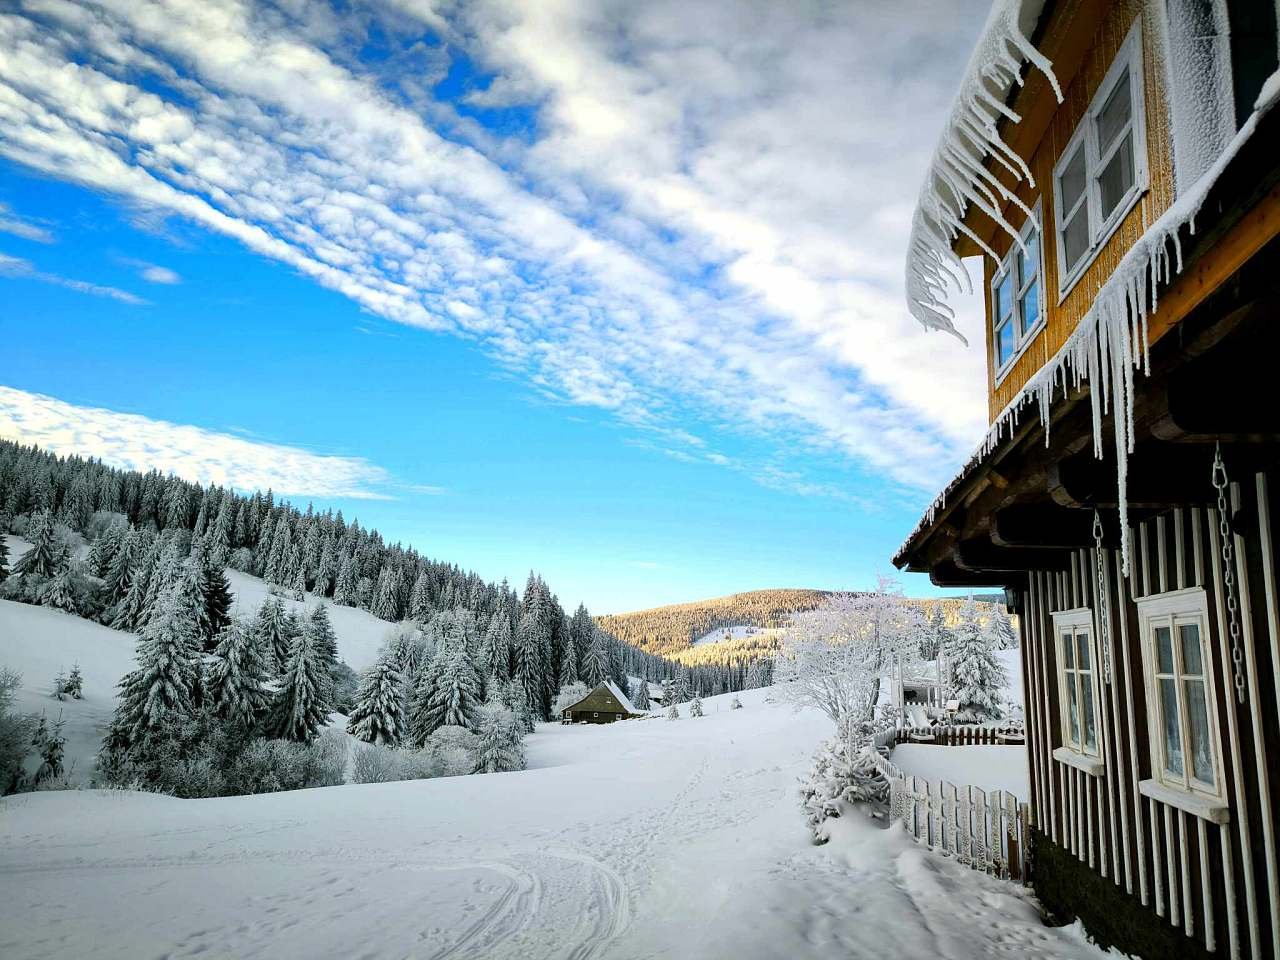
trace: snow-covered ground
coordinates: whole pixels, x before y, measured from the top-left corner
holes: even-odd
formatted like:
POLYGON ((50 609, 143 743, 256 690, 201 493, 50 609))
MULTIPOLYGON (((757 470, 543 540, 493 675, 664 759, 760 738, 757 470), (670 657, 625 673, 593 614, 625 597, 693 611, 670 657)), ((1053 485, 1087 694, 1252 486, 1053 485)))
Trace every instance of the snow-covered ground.
POLYGON ((946 746, 933 744, 901 743, 894 748, 891 759, 903 772, 936 781, 948 781, 957 785, 972 785, 988 791, 999 789, 1011 792, 1024 802, 1030 799, 1026 748, 1022 745, 986 745, 946 746))
POLYGON ((748 637, 762 632, 761 628, 753 625, 737 625, 729 627, 721 627, 710 631, 692 641, 692 646, 697 646, 748 637))
POLYGON ((1097 957, 1073 930, 1045 929, 1025 891, 962 868, 859 816, 839 822, 832 843, 812 847, 795 801, 795 781, 828 725, 822 716, 767 702, 768 689, 743 693, 744 710, 727 710, 728 697, 708 698, 708 716, 671 722, 654 718, 603 726, 544 725, 528 740, 532 769, 520 773, 323 789, 213 800, 185 801, 151 795, 92 791, 20 795, 0 804, 0 955, 18 957, 273 956, 601 958, 956 957, 1097 957))

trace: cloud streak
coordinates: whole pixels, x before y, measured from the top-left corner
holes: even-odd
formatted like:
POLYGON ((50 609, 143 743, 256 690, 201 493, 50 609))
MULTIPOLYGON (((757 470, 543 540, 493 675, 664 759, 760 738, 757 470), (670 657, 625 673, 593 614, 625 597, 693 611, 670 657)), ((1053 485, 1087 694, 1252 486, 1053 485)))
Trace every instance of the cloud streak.
POLYGON ((58 454, 92 456, 118 467, 146 471, 154 468, 194 482, 232 487, 242 491, 273 489, 276 493, 300 496, 364 499, 388 499, 386 491, 396 486, 388 472, 360 458, 321 455, 297 447, 251 440, 190 425, 182 425, 138 415, 70 404, 51 397, 0 385, 0 436, 41 447, 58 454))
MULTIPOLYGON (((951 80, 926 69, 941 37, 965 19, 951 5, 918 1, 892 17, 856 5, 823 13, 765 5, 748 17, 736 3, 582 4, 400 1, 379 28, 409 50, 429 30, 458 44, 493 74, 487 87, 466 97, 473 106, 525 106, 539 111, 537 139, 499 138, 443 103, 358 61, 361 23, 340 23, 316 4, 291 19, 236 0, 26 0, 0 22, 0 152, 13 160, 226 234, 390 320, 477 341, 501 364, 551 399, 601 408, 639 431, 672 433, 690 420, 770 439, 782 453, 850 458, 920 490, 939 483, 982 426, 980 356, 939 350, 905 315, 900 266, 909 204, 916 186, 951 80)), ((967 47, 961 38, 950 53, 958 74, 967 47)))
POLYGON ((0 253, 0 276, 23 277, 58 286, 89 295, 117 300, 135 306, 147 305, 148 301, 129 292, 110 286, 97 284, 36 269, 30 261, 20 258, 0 253))
POLYGON ((0 232, 10 234, 23 239, 46 244, 54 242, 54 237, 51 231, 45 227, 26 218, 21 217, 14 213, 6 204, 0 203, 0 232))

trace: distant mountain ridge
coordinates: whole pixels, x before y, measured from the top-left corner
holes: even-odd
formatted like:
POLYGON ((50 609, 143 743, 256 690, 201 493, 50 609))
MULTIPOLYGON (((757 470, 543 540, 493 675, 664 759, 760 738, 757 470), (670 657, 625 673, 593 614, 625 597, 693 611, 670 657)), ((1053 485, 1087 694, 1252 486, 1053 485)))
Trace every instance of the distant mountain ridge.
MULTIPOLYGON (((784 588, 743 592, 720 597, 663 606, 626 613, 602 615, 595 618, 600 627, 622 640, 645 651, 673 659, 688 665, 732 662, 770 656, 777 647, 777 630, 786 625, 793 614, 813 609, 827 599, 840 593, 855 592, 796 588, 784 588), (762 632, 716 642, 707 642, 705 638, 712 632, 742 626, 755 626, 762 632)), ((929 614, 940 604, 947 625, 955 624, 965 597, 943 597, 939 598, 907 598, 929 614)), ((975 594, 974 599, 980 603, 999 603, 1003 598, 993 594, 975 594)))

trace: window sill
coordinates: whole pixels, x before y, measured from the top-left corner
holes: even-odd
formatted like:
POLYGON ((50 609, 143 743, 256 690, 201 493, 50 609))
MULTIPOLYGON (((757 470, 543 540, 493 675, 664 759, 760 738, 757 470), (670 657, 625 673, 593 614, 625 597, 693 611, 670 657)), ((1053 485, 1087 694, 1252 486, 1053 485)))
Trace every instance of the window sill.
POLYGON ((1093 777, 1101 777, 1105 772, 1105 765, 1101 759, 1085 756, 1068 747, 1055 748, 1052 754, 1053 758, 1059 762, 1079 770, 1093 777))
POLYGON ((1179 789, 1166 786, 1153 779, 1139 781, 1139 792, 1150 799, 1164 803, 1216 824, 1224 824, 1230 822, 1229 806, 1223 801, 1179 789))

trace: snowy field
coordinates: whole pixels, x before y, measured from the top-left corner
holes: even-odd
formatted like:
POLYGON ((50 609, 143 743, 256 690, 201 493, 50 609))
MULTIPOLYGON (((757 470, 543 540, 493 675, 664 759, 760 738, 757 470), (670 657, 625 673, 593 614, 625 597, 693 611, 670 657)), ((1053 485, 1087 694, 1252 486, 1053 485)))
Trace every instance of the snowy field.
POLYGON ((1022 889, 972 873, 859 816, 838 822, 832 843, 812 847, 796 804, 795 782, 828 725, 822 717, 766 702, 770 690, 744 693, 744 710, 728 711, 726 697, 707 699, 708 715, 698 720, 641 720, 606 726, 543 725, 528 741, 533 769, 520 773, 319 789, 248 797, 185 801, 144 794, 87 791, 20 795, 0 802, 0 956, 8 957, 285 956, 515 958, 702 958, 1100 956, 1071 929, 1047 929, 1022 889))
POLYGON ((731 627, 722 627, 710 631, 692 641, 692 646, 699 646, 731 640, 742 639, 762 632, 761 628, 753 625, 736 625, 731 627))

